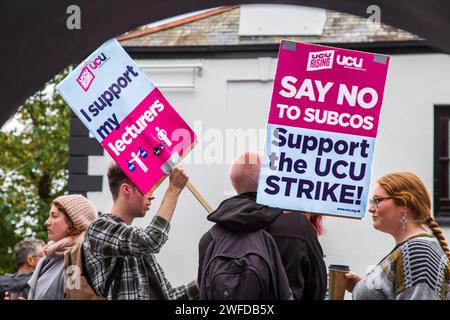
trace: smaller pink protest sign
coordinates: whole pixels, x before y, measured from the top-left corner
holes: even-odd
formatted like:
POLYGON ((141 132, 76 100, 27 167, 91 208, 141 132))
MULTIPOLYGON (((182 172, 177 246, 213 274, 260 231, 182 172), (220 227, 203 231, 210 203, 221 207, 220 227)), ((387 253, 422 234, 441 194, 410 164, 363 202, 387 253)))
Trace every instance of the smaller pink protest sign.
POLYGON ((287 209, 362 219, 367 204, 371 175, 373 157, 389 61, 389 56, 289 41, 281 41, 267 128, 265 149, 258 187, 257 203, 287 209))
POLYGON ((164 97, 158 89, 154 88, 142 102, 120 123, 120 127, 109 134, 101 143, 118 164, 130 177, 138 188, 144 193, 148 190, 153 191, 162 182, 173 166, 177 163, 189 152, 196 142, 196 137, 194 133, 164 97))
POLYGON ((57 87, 59 93, 86 126, 143 194, 154 191, 170 172, 173 166, 177 164, 195 145, 197 141, 196 135, 145 74, 134 62, 116 40, 112 39, 106 42, 96 50, 64 79, 57 87))

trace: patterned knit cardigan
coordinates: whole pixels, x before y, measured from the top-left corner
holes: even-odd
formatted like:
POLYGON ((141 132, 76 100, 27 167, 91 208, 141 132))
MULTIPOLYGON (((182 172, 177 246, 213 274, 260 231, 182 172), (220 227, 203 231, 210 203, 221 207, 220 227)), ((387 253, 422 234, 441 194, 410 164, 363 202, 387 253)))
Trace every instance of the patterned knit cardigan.
POLYGON ((355 286, 352 297, 356 300, 429 300, 450 300, 450 266, 448 257, 446 256, 437 239, 432 234, 420 234, 412 237, 399 244, 364 278, 355 286))

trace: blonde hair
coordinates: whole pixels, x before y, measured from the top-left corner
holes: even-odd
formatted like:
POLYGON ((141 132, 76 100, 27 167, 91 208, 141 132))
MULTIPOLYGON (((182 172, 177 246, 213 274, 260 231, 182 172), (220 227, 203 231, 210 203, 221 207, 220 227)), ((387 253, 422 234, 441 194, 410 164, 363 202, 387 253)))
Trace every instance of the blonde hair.
POLYGON ((438 224, 431 215, 431 203, 429 195, 424 184, 415 174, 408 172, 399 172, 386 175, 377 180, 378 184, 392 197, 396 205, 408 207, 413 213, 415 221, 418 223, 427 225, 439 242, 446 255, 450 258, 450 252, 448 244, 445 239, 443 233, 438 224))

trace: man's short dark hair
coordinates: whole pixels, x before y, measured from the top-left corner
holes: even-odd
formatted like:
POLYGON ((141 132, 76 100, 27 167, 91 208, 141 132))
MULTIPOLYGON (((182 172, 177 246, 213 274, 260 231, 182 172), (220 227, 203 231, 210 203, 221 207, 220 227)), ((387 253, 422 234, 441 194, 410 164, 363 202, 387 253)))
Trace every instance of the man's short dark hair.
POLYGON ((41 247, 45 246, 45 242, 41 240, 33 239, 26 239, 21 241, 14 246, 14 260, 17 268, 20 268, 27 260, 28 255, 29 256, 33 256, 32 257, 37 255, 40 248, 41 247))
POLYGON ((120 186, 124 183, 130 184, 131 186, 135 187, 134 185, 119 166, 114 162, 109 166, 107 175, 108 177, 108 181, 109 187, 114 201, 118 198, 120 186))

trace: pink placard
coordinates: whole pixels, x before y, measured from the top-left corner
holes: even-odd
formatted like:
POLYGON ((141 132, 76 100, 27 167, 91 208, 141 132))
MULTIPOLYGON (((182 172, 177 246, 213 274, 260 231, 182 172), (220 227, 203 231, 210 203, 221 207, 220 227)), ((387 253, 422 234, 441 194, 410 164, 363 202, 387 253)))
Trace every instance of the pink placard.
POLYGON ((279 58, 269 116, 269 123, 310 129, 372 137, 376 137, 383 97, 389 56, 308 44, 299 42, 283 41, 280 47, 279 58))
POLYGON ((101 143, 108 152, 130 178, 142 193, 152 192, 164 179, 174 164, 186 155, 196 143, 196 135, 165 98, 156 87, 155 87, 131 113, 121 122, 119 128, 111 132, 101 143))

